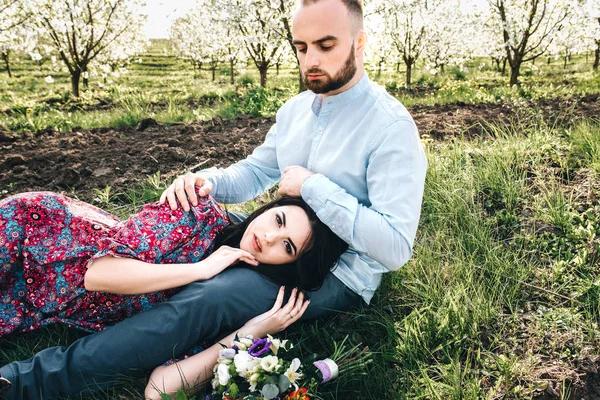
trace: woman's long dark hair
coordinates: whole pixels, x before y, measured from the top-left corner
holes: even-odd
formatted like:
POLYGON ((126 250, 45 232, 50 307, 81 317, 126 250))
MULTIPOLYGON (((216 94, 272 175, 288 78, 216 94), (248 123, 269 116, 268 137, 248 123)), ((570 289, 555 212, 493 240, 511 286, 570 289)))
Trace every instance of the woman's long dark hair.
POLYGON ((326 276, 333 268, 341 254, 348 248, 348 244, 333 233, 329 227, 319 220, 316 214, 308 204, 299 197, 289 197, 285 196, 270 202, 253 212, 246 220, 239 224, 231 224, 222 230, 215 240, 215 249, 223 245, 239 248, 242 237, 249 224, 264 212, 275 207, 284 206, 297 206, 303 209, 307 215, 311 229, 310 235, 299 256, 296 261, 282 265, 261 264, 256 267, 251 267, 276 283, 282 285, 297 287, 302 290, 316 290, 321 287, 326 276))

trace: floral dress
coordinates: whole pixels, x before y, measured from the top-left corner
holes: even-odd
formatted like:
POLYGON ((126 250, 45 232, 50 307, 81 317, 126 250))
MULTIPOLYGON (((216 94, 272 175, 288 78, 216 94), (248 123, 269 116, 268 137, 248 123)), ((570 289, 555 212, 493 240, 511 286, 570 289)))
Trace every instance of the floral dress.
POLYGON ((148 204, 126 221, 122 221, 94 206, 52 192, 32 192, 9 197, 0 201, 0 336, 12 333, 30 331, 49 324, 60 322, 88 331, 99 331, 137 313, 147 310, 175 293, 177 288, 141 295, 123 295, 86 291, 84 287, 84 275, 92 260, 108 255, 132 258, 155 264, 195 263, 201 260, 212 251, 215 237, 229 222, 225 214, 212 198, 199 198, 199 204, 188 213, 180 209, 172 211, 167 204, 161 206, 156 203, 148 204))

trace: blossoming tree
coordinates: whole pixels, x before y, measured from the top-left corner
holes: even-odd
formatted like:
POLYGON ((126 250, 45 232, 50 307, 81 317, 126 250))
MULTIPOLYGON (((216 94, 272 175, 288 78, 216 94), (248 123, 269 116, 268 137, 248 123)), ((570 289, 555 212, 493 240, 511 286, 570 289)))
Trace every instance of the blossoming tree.
POLYGON ((11 52, 15 50, 25 51, 31 44, 31 36, 23 27, 24 23, 29 19, 30 15, 28 6, 29 4, 22 0, 0 0, 0 54, 4 62, 6 70, 9 76, 12 77, 9 60, 11 52))
POLYGON ((225 62, 229 64, 230 70, 230 83, 234 82, 235 66, 244 55, 243 41, 239 34, 237 27, 230 22, 230 18, 226 10, 219 8, 217 4, 210 1, 198 1, 195 7, 183 16, 177 19, 171 27, 169 35, 173 47, 179 56, 188 59, 201 70, 203 65, 208 65, 212 73, 212 80, 216 80, 216 71, 219 63, 225 62))
POLYGON ((87 78, 92 61, 98 59, 102 56, 106 60, 127 52, 132 40, 136 40, 143 35, 142 25, 146 16, 141 14, 142 0, 66 0, 58 2, 51 0, 36 0, 35 22, 46 31, 51 43, 71 75, 71 84, 73 95, 80 96, 80 78, 87 78))
POLYGON ((283 51, 287 38, 282 37, 285 27, 281 17, 280 2, 268 0, 215 0, 215 4, 229 15, 232 23, 236 26, 243 39, 244 46, 248 55, 255 65, 259 72, 261 86, 266 86, 268 69, 276 63, 279 57, 279 53, 283 51))
POLYGON ((521 67, 523 63, 534 60, 547 52, 548 48, 557 32, 569 14, 568 2, 561 0, 488 0, 493 17, 498 21, 501 28, 497 34, 502 36, 504 48, 511 72, 510 77, 510 85, 517 85, 521 67))
POLYGON ((593 69, 598 70, 600 63, 600 0, 588 0, 583 4, 582 11, 583 20, 581 31, 584 35, 584 39, 586 44, 586 48, 593 49, 594 53, 594 58, 593 69))

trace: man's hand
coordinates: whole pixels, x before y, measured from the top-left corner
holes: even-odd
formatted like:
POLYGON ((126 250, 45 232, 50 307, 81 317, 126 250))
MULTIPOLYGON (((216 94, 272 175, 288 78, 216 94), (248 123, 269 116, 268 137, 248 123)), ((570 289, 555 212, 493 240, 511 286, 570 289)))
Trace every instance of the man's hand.
POLYGON ((181 204, 182 207, 187 213, 190 209, 189 201, 195 207, 198 203, 195 191, 196 186, 200 188, 199 192, 201 196, 205 196, 209 194, 212 189, 213 185, 201 175, 189 172, 186 174, 178 177, 162 194, 160 198, 160 204, 162 205, 167 200, 172 210, 177 210, 177 199, 181 204))
POLYGON ((304 182, 306 178, 315 173, 307 169, 300 166, 288 166, 284 171, 283 176, 279 185, 279 189, 278 191, 280 195, 299 197, 301 196, 301 189, 304 182))

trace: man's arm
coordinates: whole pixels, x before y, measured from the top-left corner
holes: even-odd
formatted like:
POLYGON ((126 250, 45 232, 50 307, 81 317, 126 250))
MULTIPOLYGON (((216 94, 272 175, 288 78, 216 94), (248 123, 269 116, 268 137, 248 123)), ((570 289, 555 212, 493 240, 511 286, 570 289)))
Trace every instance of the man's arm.
POLYGON ((167 200, 173 210, 178 207, 176 199, 180 201, 183 210, 189 210, 188 198, 192 205, 196 205, 195 189, 197 185, 204 196, 210 194, 219 202, 228 204, 244 202, 251 199, 262 193, 278 181, 281 175, 277 160, 276 143, 276 124, 274 124, 266 136, 264 143, 255 149, 252 154, 245 159, 236 163, 225 169, 212 168, 195 173, 191 173, 178 177, 161 196, 159 204, 164 204, 167 200))
POLYGON ((357 199, 322 174, 314 174, 307 177, 302 184, 301 195, 315 211, 320 219, 352 247, 377 261, 390 270, 398 270, 410 257, 419 219, 427 162, 414 123, 408 119, 394 122, 383 131, 375 141, 368 164, 366 179, 371 206, 367 207, 359 203, 357 199))

